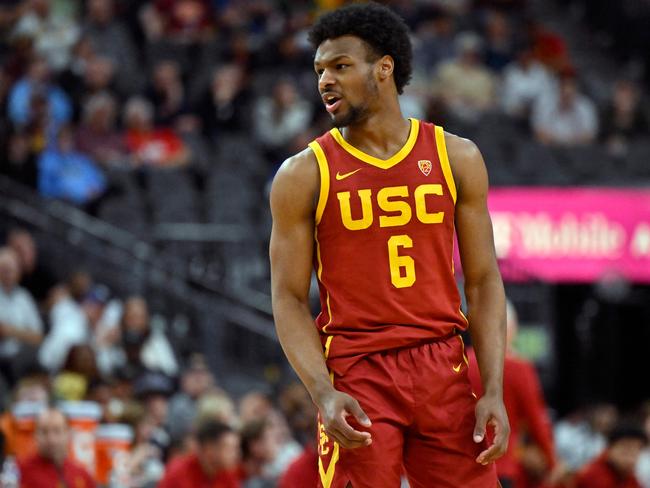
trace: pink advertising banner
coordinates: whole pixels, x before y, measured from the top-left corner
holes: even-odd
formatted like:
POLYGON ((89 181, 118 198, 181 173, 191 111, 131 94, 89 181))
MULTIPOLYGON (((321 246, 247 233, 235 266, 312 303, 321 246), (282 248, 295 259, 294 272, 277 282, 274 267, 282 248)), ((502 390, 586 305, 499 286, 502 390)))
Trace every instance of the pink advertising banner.
POLYGON ((650 283, 650 189, 564 188, 498 188, 490 191, 488 203, 494 229, 496 251, 504 279, 512 281, 535 279, 554 282, 589 282, 605 278, 623 277, 634 282, 650 283))

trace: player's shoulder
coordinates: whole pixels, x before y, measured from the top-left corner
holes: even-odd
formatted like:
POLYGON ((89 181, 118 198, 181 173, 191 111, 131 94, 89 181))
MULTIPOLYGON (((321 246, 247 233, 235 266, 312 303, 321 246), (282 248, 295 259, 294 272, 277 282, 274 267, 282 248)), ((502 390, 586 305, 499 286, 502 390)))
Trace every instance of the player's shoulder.
POLYGON ((271 196, 272 208, 275 202, 281 203, 285 206, 292 205, 299 205, 304 202, 304 206, 311 206, 319 191, 320 179, 318 164, 316 156, 311 148, 309 147, 288 158, 284 161, 275 175, 271 189, 271 196))
POLYGON ((481 156, 478 146, 470 139, 445 131, 444 130, 445 144, 450 159, 471 160, 481 156))

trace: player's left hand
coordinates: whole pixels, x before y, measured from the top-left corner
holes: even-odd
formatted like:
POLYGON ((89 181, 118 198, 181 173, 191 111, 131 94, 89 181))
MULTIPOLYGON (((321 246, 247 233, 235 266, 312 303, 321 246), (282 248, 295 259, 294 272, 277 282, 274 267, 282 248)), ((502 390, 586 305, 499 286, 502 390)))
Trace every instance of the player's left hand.
POLYGON ((493 426, 495 435, 493 442, 486 450, 482 451, 476 459, 476 462, 485 465, 494 461, 504 455, 507 449, 510 430, 509 422, 503 401, 500 395, 489 396, 485 395, 477 403, 475 410, 476 420, 473 436, 474 442, 479 443, 485 438, 487 425, 493 426))

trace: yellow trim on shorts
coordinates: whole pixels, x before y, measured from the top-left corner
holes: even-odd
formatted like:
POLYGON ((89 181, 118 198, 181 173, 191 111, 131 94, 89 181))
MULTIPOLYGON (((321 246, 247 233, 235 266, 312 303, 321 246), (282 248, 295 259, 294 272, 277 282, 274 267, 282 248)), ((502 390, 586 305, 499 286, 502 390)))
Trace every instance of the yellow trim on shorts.
POLYGON ((323 464, 322 459, 319 455, 319 461, 318 465, 320 478, 323 488, 330 488, 333 480, 336 468, 336 465, 339 459, 339 444, 334 441, 332 456, 329 464, 327 470, 325 470, 323 464))

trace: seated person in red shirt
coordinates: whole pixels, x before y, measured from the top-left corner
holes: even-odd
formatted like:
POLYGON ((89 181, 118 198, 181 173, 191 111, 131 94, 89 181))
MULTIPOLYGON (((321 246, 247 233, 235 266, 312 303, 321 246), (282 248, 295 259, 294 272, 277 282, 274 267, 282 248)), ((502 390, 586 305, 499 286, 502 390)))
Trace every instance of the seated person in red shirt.
POLYGON ((208 420, 199 425, 196 435, 198 447, 195 453, 172 460, 168 466, 164 476, 157 488, 241 488, 235 468, 238 464, 240 459, 240 436, 227 425, 213 420, 208 420))
POLYGON ((18 462, 21 488, 60 488, 61 486, 79 488, 95 488, 95 483, 88 472, 80 465, 68 457, 69 431, 67 420, 62 412, 53 408, 48 408, 38 416, 36 430, 37 453, 18 462))
POLYGON ((603 453, 579 472, 575 482, 575 488, 642 488, 635 476, 635 467, 642 450, 647 445, 647 439, 642 429, 638 426, 621 424, 609 435, 607 448, 603 453))

